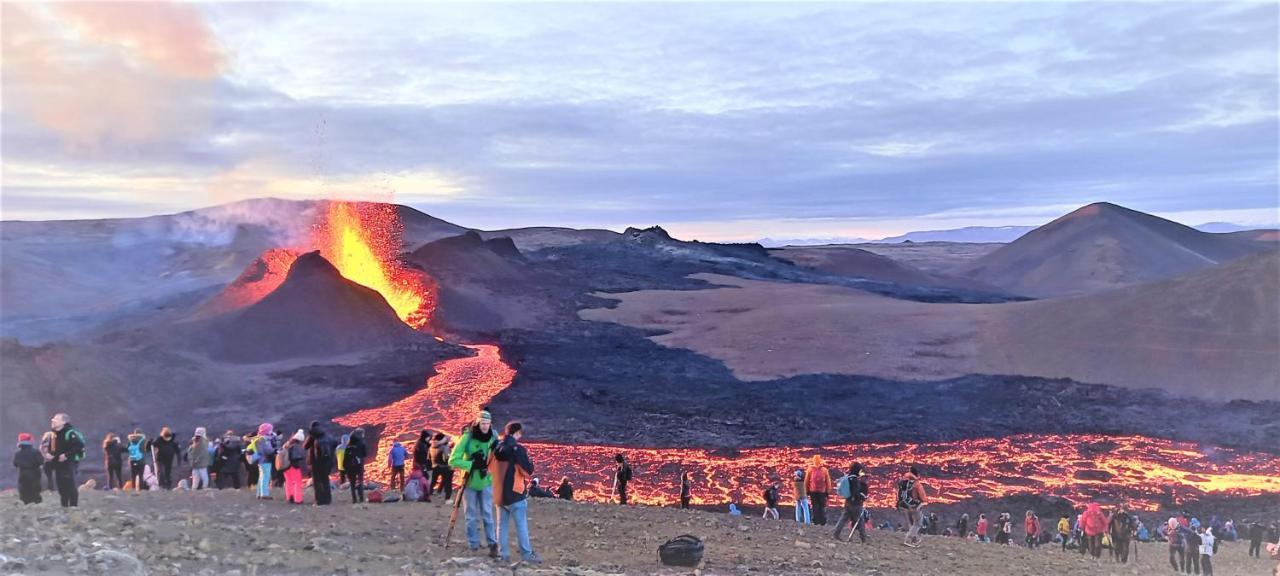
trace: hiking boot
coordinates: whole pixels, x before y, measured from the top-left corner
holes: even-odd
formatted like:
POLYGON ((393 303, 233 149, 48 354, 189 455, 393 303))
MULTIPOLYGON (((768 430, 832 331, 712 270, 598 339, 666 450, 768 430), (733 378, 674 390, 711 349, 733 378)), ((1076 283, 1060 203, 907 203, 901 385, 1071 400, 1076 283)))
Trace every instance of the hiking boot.
POLYGON ((497 545, 495 544, 490 544, 488 550, 489 548, 489 558, 500 558, 497 545))
POLYGON ((522 563, 533 564, 542 564, 543 561, 540 556, 535 553, 522 559, 522 563))

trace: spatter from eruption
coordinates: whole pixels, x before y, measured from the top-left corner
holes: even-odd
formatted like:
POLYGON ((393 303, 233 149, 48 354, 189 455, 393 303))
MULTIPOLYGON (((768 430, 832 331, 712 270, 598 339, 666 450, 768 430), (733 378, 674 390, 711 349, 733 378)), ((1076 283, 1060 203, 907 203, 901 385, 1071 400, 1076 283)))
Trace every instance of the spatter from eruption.
MULTIPOLYGON (((872 506, 893 506, 893 483, 910 463, 925 469, 932 499, 946 504, 976 497, 995 498, 1020 494, 1060 496, 1078 503, 1094 499, 1123 500, 1140 509, 1153 509, 1160 501, 1193 499, 1209 494, 1245 496, 1280 492, 1280 457, 1216 448, 1211 459, 1196 444, 1133 436, 1073 435, 1025 435, 1002 438, 926 443, 876 443, 797 448, 750 448, 732 452, 697 449, 661 449, 526 442, 537 467, 536 473, 549 487, 568 476, 581 499, 601 501, 610 498, 615 454, 624 454, 634 467, 636 480, 628 487, 632 502, 667 506, 677 501, 680 471, 688 471, 694 483, 693 503, 698 505, 761 504, 763 487, 775 481, 786 494, 794 471, 819 454, 832 466, 833 475, 856 459, 869 467, 872 506)), ((491 398, 511 384, 516 372, 502 361, 496 346, 474 346, 477 356, 440 362, 423 390, 388 406, 359 411, 334 420, 344 426, 384 426, 370 471, 371 477, 386 479, 385 457, 393 439, 412 440, 423 427, 456 435, 491 398)))

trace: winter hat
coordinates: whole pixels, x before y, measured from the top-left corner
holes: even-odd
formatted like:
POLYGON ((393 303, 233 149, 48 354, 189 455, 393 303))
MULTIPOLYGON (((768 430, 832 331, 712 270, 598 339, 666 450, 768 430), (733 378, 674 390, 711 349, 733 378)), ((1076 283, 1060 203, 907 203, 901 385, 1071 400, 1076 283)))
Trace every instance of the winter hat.
POLYGON ((293 436, 294 441, 303 441, 305 438, 305 433, 303 429, 298 429, 293 436))
POLYGON ((194 432, 194 436, 201 438, 206 438, 206 427, 197 427, 194 432))
POLYGON ((487 410, 481 409, 477 419, 477 423, 484 422, 492 422, 491 413, 487 410))
POLYGON ((258 435, 272 435, 274 432, 273 424, 269 423, 262 423, 258 428, 258 435))
POLYGON ((795 471, 795 478, 798 479, 803 479, 804 477, 804 471, 799 469, 795 471))
POLYGON ((29 433, 23 433, 18 434, 18 443, 31 443, 34 437, 29 433))

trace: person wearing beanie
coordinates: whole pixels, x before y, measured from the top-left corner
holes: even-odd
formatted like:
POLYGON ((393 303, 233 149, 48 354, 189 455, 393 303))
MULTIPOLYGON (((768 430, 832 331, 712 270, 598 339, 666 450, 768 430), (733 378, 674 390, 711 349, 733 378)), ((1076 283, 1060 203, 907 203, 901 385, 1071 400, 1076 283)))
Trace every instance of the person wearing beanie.
POLYGON ((526 495, 534 468, 527 450, 519 441, 523 434, 523 425, 516 420, 506 425, 503 438, 494 451, 494 458, 490 468, 496 483, 494 502, 499 515, 498 526, 499 557, 505 562, 510 560, 508 549, 512 522, 514 524, 522 562, 533 564, 541 563, 541 559, 534 552, 530 541, 527 520, 528 503, 526 495))
POLYGON ((19 496, 23 504, 42 503, 41 482, 42 468, 45 461, 43 455, 32 445, 33 437, 28 433, 19 434, 13 461, 13 465, 18 469, 19 496))
POLYGON ((332 500, 330 479, 335 463, 335 449, 334 444, 325 434, 318 421, 313 421, 310 426, 310 431, 304 446, 307 453, 307 465, 311 470, 312 487, 316 505, 329 505, 332 500))
POLYGON ((151 442, 151 449, 160 485, 164 490, 171 490, 173 486, 173 469, 181 455, 181 451, 172 431, 169 427, 163 427, 158 437, 151 442))
POLYGON ((295 434, 285 441, 278 456, 282 462, 286 500, 292 504, 303 504, 303 472, 302 468, 306 459, 306 452, 304 448, 305 434, 302 429, 298 429, 295 434))
POLYGON ((186 456, 191 466, 191 490, 198 490, 210 487, 209 476, 209 467, 212 462, 206 430, 204 427, 198 427, 188 445, 186 456))
POLYGON ((498 558, 498 551, 493 511, 493 478, 488 472, 489 457, 497 444, 497 438, 492 429, 492 416, 486 409, 482 409, 473 424, 464 430, 449 458, 450 467, 460 471, 463 476, 462 496, 465 502, 467 537, 471 550, 478 550, 481 544, 480 533, 482 525, 489 550, 490 557, 498 558))
POLYGON ((858 533, 861 543, 866 544, 868 540, 865 527, 865 523, 861 521, 864 507, 869 491, 869 485, 865 478, 865 468, 861 463, 855 462, 850 465, 847 475, 849 490, 849 495, 845 500, 841 516, 836 525, 834 533, 834 539, 850 541, 854 530, 858 533), (842 537, 842 531, 846 521, 852 524, 852 529, 848 537, 842 537))
POLYGON ((806 486, 805 473, 803 469, 797 469, 794 474, 795 519, 797 523, 811 524, 811 514, 806 486))
POLYGON ((278 447, 272 424, 263 422, 258 429, 258 434, 249 443, 249 447, 246 451, 250 462, 256 466, 257 475, 256 482, 256 498, 261 499, 271 499, 271 481, 273 469, 274 458, 278 447))

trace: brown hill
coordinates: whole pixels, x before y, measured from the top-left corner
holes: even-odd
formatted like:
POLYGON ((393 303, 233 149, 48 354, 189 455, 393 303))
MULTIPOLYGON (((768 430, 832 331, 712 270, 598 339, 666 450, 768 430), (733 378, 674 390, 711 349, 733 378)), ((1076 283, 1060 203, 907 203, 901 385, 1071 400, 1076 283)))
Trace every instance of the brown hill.
POLYGON ((905 285, 973 289, 994 289, 972 279, 927 272, 910 265, 896 261, 892 258, 848 245, 788 247, 770 250, 771 255, 798 265, 834 275, 862 278, 905 285))
POLYGON ((292 265, 299 256, 298 251, 285 248, 274 248, 266 251, 246 267, 242 274, 222 290, 201 304, 191 316, 194 319, 208 318, 250 306, 268 295, 283 283, 292 265))
POLYGON ((248 308, 212 319, 201 325, 194 336, 198 347, 206 350, 211 358, 235 362, 265 362, 288 358, 333 355, 410 344, 428 339, 404 324, 378 292, 348 280, 316 251, 299 256, 278 288, 248 308))
POLYGON ((486 239, 475 231, 435 241, 423 246, 406 257, 406 261, 427 271, 436 283, 438 300, 432 319, 433 331, 477 335, 488 335, 503 329, 533 327, 544 314, 546 305, 537 296, 538 291, 548 289, 547 279, 532 269, 512 238, 503 236, 486 239))
POLYGON ((1266 244, 1248 241, 1226 235, 1206 233, 1171 221, 1108 203, 1095 203, 1081 208, 1030 232, 1017 240, 959 269, 960 274, 1024 295, 1041 297, 1088 293, 1167 278, 1199 270, 1266 249, 1266 244))

